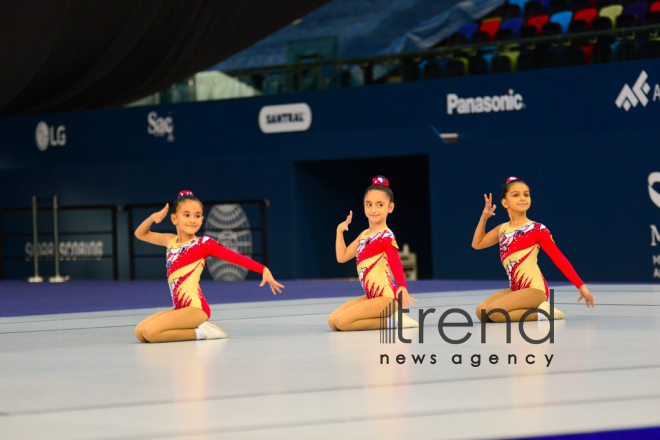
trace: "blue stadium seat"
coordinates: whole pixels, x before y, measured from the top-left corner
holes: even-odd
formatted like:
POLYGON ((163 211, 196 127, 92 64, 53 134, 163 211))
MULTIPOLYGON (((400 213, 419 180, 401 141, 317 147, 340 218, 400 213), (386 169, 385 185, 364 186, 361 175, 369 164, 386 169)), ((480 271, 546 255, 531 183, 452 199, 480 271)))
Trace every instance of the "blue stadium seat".
POLYGON ((514 32, 515 38, 519 38, 520 27, 521 28, 523 24, 523 19, 521 18, 513 18, 503 22, 500 28, 500 30, 506 29, 510 29, 514 32))
POLYGON ((550 21, 556 23, 560 24, 562 28, 562 34, 567 34, 569 25, 572 19, 573 13, 569 11, 562 11, 564 12, 559 12, 551 16, 550 21))
POLYGON ((479 25, 475 23, 471 23, 464 25, 459 28, 458 33, 466 36, 467 37, 469 42, 472 42, 472 36, 478 29, 479 25))

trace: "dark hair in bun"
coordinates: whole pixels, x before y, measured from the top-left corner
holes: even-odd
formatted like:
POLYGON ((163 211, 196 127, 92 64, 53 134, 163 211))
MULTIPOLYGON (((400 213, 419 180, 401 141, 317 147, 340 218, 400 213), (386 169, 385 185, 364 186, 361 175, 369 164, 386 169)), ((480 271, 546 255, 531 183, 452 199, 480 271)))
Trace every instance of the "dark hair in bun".
POLYGON ((506 198, 507 193, 508 193, 511 186, 515 183, 522 183, 528 186, 529 187, 523 180, 521 180, 514 176, 510 177, 509 177, 503 187, 502 192, 501 198, 502 200, 506 198))
POLYGON ((367 188, 365 192, 365 197, 369 191, 375 190, 382 191, 389 197, 390 203, 393 203, 393 191, 389 187, 389 183, 388 179, 383 176, 379 175, 372 179, 372 185, 367 188))
POLYGON ((180 204, 186 201, 195 201, 197 202, 203 207, 202 203, 198 198, 193 195, 192 191, 186 190, 180 192, 177 198, 173 204, 172 205, 173 212, 176 213, 178 208, 180 204))

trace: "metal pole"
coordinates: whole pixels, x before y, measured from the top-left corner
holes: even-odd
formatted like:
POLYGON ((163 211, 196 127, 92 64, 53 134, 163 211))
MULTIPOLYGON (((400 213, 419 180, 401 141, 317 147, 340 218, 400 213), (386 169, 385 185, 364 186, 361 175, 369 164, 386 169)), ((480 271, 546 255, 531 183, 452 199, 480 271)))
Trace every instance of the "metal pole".
POLYGON ((260 224, 262 232, 262 263, 264 266, 268 266, 268 259, 267 236, 266 213, 266 209, 271 203, 267 200, 260 200, 260 224))
POLYGON ((135 240, 133 229, 133 211, 132 207, 127 207, 128 223, 129 245, 129 258, 130 280, 135 280, 136 278, 135 256, 134 245, 134 238, 135 240))
POLYGON ((34 276, 29 278, 28 277, 28 282, 36 283, 43 282, 43 278, 39 276, 38 267, 38 259, 39 247, 38 242, 37 219, 37 197, 32 195, 32 203, 33 225, 33 250, 34 272, 34 276))
POLYGON ((5 264, 3 248, 2 233, 3 235, 2 224, 2 214, 0 211, 0 280, 4 280, 5 279, 4 266, 5 264))
POLYGON ((60 272, 59 249, 59 242, 58 219, 58 196, 54 194, 53 199, 53 220, 54 240, 55 278, 60 278, 60 272))
POLYGON ((118 257, 117 222, 117 213, 120 208, 111 209, 112 231, 112 241, 113 263, 113 280, 119 280, 118 273, 118 257))
POLYGON ((67 281, 70 277, 62 277, 60 274, 60 268, 59 241, 58 218, 58 196, 54 194, 53 199, 53 224, 54 246, 55 276, 49 278, 49 282, 62 282, 67 281))

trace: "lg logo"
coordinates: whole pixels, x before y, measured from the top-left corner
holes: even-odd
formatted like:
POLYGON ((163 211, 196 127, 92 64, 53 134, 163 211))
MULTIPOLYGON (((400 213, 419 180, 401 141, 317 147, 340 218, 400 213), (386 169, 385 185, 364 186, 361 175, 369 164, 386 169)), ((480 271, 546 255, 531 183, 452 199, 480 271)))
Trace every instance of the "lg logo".
POLYGON ((37 124, 35 132, 35 139, 37 147, 40 151, 45 151, 50 146, 54 147, 57 146, 62 146, 66 145, 67 138, 66 135, 66 127, 62 125, 57 126, 59 127, 49 126, 46 122, 42 121, 37 124))

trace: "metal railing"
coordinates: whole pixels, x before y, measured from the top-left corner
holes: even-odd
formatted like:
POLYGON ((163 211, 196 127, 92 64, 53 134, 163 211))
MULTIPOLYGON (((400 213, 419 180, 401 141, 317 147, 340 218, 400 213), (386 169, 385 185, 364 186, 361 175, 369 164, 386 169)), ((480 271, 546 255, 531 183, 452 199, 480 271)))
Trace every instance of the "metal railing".
MULTIPOLYGON (((367 57, 335 60, 327 60, 315 59, 309 62, 268 66, 257 68, 240 69, 222 72, 243 84, 248 84, 256 90, 256 95, 298 92, 310 90, 326 90, 335 88, 364 86, 377 83, 405 82, 425 78, 421 63, 437 60, 450 60, 454 58, 491 53, 496 54, 519 50, 531 50, 548 46, 565 47, 593 44, 604 41, 628 41, 638 39, 657 38, 660 33, 660 25, 645 25, 633 27, 582 33, 480 43, 457 46, 443 46, 417 52, 381 55, 367 57), (362 80, 358 81, 353 80, 356 71, 361 71, 362 80)), ((196 84, 193 77, 169 89, 183 88, 187 90, 178 94, 179 98, 174 101, 168 97, 168 91, 159 92, 156 100, 143 103, 147 104, 197 101, 196 84)), ((239 91, 235 94, 228 94, 222 98, 247 97, 239 91)))
MULTIPOLYGON (((33 212, 33 208, 28 208, 8 209, 0 210, 0 279, 5 279, 5 264, 6 260, 30 260, 31 258, 24 255, 20 256, 14 255, 6 256, 4 250, 4 239, 11 237, 19 237, 34 238, 36 234, 40 236, 71 236, 94 235, 111 235, 112 249, 112 255, 104 255, 96 256, 95 259, 112 259, 113 270, 112 271, 114 280, 118 280, 118 260, 117 227, 117 214, 119 207, 111 205, 85 205, 83 206, 58 206, 57 211, 108 211, 110 215, 111 229, 107 230, 81 231, 67 231, 63 232, 58 230, 44 232, 34 230, 30 232, 20 233, 5 233, 3 226, 3 217, 7 215, 16 214, 29 214, 33 212)), ((39 212, 52 212, 54 207, 35 207, 34 211, 39 212)), ((38 259, 39 248, 33 248, 33 254, 32 259, 38 259)), ((59 261, 66 259, 59 255, 59 261)))

